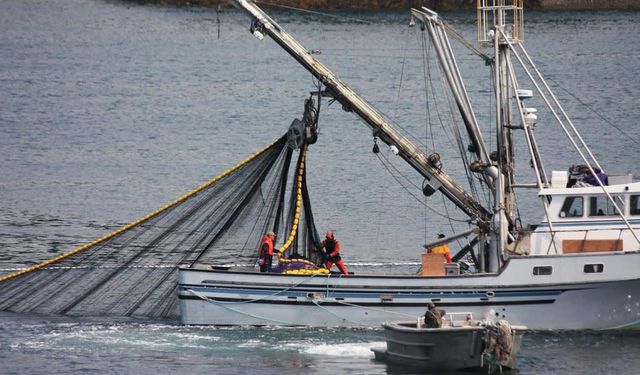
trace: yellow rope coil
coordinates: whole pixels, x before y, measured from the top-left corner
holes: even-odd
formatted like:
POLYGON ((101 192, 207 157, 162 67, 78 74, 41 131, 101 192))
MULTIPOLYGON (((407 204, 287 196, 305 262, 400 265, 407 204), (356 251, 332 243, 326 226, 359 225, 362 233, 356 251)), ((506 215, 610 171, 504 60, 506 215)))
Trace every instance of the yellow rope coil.
POLYGON ((329 270, 325 268, 318 268, 316 269, 308 269, 290 270, 286 270, 282 273, 284 274, 289 275, 308 275, 325 274, 329 274, 329 270))
POLYGON ((287 262, 288 260, 283 258, 282 254, 290 247, 294 240, 297 232, 301 210, 302 202, 302 192, 303 174, 305 166, 306 155, 308 146, 305 144, 302 150, 302 154, 303 153, 298 171, 297 179, 296 206, 294 219, 290 234, 287 240, 283 245, 278 252, 278 256, 279 262, 287 262))
POLYGON ((83 251, 84 251, 132 228, 154 217, 172 207, 183 202, 196 194, 209 187, 220 180, 244 166, 273 146, 279 140, 276 140, 267 146, 246 158, 236 165, 210 180, 162 207, 140 218, 89 243, 85 244, 65 253, 44 261, 38 264, 4 276, 0 278, 0 282, 4 282, 45 267, 83 251))

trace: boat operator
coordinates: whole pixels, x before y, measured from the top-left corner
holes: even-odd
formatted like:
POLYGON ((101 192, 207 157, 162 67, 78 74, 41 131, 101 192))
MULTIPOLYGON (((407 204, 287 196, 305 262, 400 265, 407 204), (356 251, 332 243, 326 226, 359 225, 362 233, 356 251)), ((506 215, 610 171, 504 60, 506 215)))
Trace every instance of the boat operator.
POLYGON ((442 328, 442 317, 447 313, 443 310, 435 308, 437 307, 430 301, 427 305, 427 310, 424 316, 425 324, 427 328, 442 328))
POLYGON ((345 264, 340 255, 340 245, 339 241, 335 239, 333 231, 327 231, 325 240, 322 241, 321 246, 324 250, 323 256, 326 268, 330 270, 335 263, 343 275, 348 275, 348 271, 345 264))
POLYGON ((268 231, 264 236, 262 240, 260 251, 259 263, 260 267, 260 272, 270 272, 271 269, 274 250, 274 246, 275 240, 277 236, 273 231, 268 231))

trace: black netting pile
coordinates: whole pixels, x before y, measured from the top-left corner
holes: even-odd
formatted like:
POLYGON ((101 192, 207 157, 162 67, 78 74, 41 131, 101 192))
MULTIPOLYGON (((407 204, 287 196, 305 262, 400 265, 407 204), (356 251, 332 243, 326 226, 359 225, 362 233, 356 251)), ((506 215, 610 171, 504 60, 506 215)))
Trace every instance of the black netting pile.
MULTIPOLYGON (((280 245, 289 236, 295 211, 296 193, 296 176, 304 153, 295 151, 286 145, 286 136, 282 138, 234 171, 208 186, 152 216, 148 219, 101 242, 37 270, 0 282, 0 310, 6 311, 89 316, 136 316, 158 318, 178 318, 177 291, 178 265, 211 264, 234 264, 253 269, 262 237, 269 230, 276 231, 280 245), (296 152, 299 160, 293 168, 289 165, 296 152)), ((306 186, 303 182, 303 207, 296 239, 284 254, 289 257, 296 254, 316 262, 313 249, 318 242, 306 186)))

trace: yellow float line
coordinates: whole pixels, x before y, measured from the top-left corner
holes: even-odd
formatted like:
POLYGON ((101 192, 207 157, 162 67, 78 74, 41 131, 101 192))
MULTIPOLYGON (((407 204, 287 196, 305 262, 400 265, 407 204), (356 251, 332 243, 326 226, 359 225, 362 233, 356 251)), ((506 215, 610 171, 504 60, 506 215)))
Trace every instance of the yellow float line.
POLYGON ((299 224, 302 202, 302 194, 303 174, 305 166, 307 149, 308 145, 305 145, 302 151, 303 153, 298 171, 297 179, 296 206, 293 225, 291 231, 287 240, 280 249, 278 253, 278 259, 279 263, 298 262, 302 262, 317 268, 315 269, 311 270, 307 269, 297 270, 286 270, 282 273, 290 275, 296 274, 301 275, 323 274, 327 274, 330 272, 325 268, 318 268, 316 264, 307 260, 297 259, 292 260, 283 258, 282 255, 291 245, 295 238, 299 224))
POLYGON ((297 190, 296 205, 294 219, 290 234, 287 240, 283 245, 278 252, 278 256, 279 262, 287 262, 288 260, 283 258, 282 255, 291 245, 294 240, 297 233, 297 228, 298 228, 302 202, 302 192, 303 174, 305 166, 306 158, 307 147, 306 143, 302 151, 303 153, 298 171, 297 180, 297 190))
POLYGON ((246 158, 238 164, 180 197, 164 206, 152 212, 141 218, 103 236, 91 242, 76 248, 70 251, 47 260, 35 265, 7 275, 0 278, 0 283, 40 269, 88 249, 104 242, 144 222, 184 201, 205 189, 244 166, 253 160, 275 144, 278 140, 274 142, 246 158))

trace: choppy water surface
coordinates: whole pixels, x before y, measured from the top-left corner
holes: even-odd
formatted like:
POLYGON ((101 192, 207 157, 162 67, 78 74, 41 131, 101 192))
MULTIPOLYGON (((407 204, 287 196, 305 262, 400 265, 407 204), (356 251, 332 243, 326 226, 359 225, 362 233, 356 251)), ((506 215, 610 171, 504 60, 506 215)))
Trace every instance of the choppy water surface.
MULTIPOLYGON (((222 13, 219 34, 216 13, 210 9, 145 6, 111 1, 60 0, 55 2, 4 0, 0 6, 0 269, 24 266, 104 235, 108 230, 136 219, 224 170, 283 133, 293 118, 301 115, 303 101, 315 85, 311 77, 271 41, 259 42, 248 33, 248 20, 235 10, 222 13)), ((260 369, 267 373, 390 373, 399 371, 371 361, 369 347, 383 342, 381 330, 227 329, 181 327, 169 322, 103 322, 20 317, 5 313, 0 318, 0 373, 80 373, 87 372, 136 373, 249 373, 260 369)), ((640 95, 640 12, 526 12, 526 46, 606 169, 640 174, 636 162, 639 151, 638 102, 640 95)), ((371 153, 372 135, 355 117, 325 102, 320 124, 321 136, 309 155, 309 183, 319 229, 335 229, 349 261, 417 261, 422 243, 460 224, 430 213, 398 184, 371 153)), ((408 16, 398 13, 340 13, 366 23, 275 10, 272 15, 309 48, 320 50, 319 58, 426 148, 442 153, 446 170, 462 178, 452 135, 433 125, 435 143, 425 129, 424 74, 417 31, 406 27, 408 16)), ((573 334, 533 333, 526 336, 519 374, 638 373, 640 340, 635 334, 577 333, 573 334)), ((487 69, 468 53, 458 55, 480 119, 490 140, 491 112, 487 69)), ((541 115, 536 132, 549 169, 562 169, 581 160, 570 152, 549 115, 541 115)), ((445 14, 451 23, 471 39, 475 30, 474 14, 445 14)), ((542 216, 533 200, 522 196, 523 216, 532 221, 542 216)), ((439 196, 427 202, 440 213, 446 212, 439 196)), ((416 176, 397 160, 393 160, 403 174, 416 176)), ((455 219, 464 217, 449 204, 449 215, 455 219)), ((517 148, 521 163, 527 163, 525 148, 517 148)))
MULTIPOLYGON (((128 373, 151 374, 165 373, 184 374, 193 373, 236 374, 259 373, 272 374, 282 373, 291 374, 411 374, 424 373, 408 368, 387 365, 373 360, 370 348, 385 345, 381 329, 351 329, 251 328, 186 327, 158 322, 99 322, 76 319, 71 320, 1 316, 0 334, 0 357, 2 374, 77 373, 128 373)), ((636 374, 640 361, 636 355, 640 344, 640 336, 633 333, 605 334, 593 332, 571 333, 530 332, 525 337, 518 370, 507 372, 513 374, 636 374)), ((447 372, 460 375, 466 372, 447 372)))

